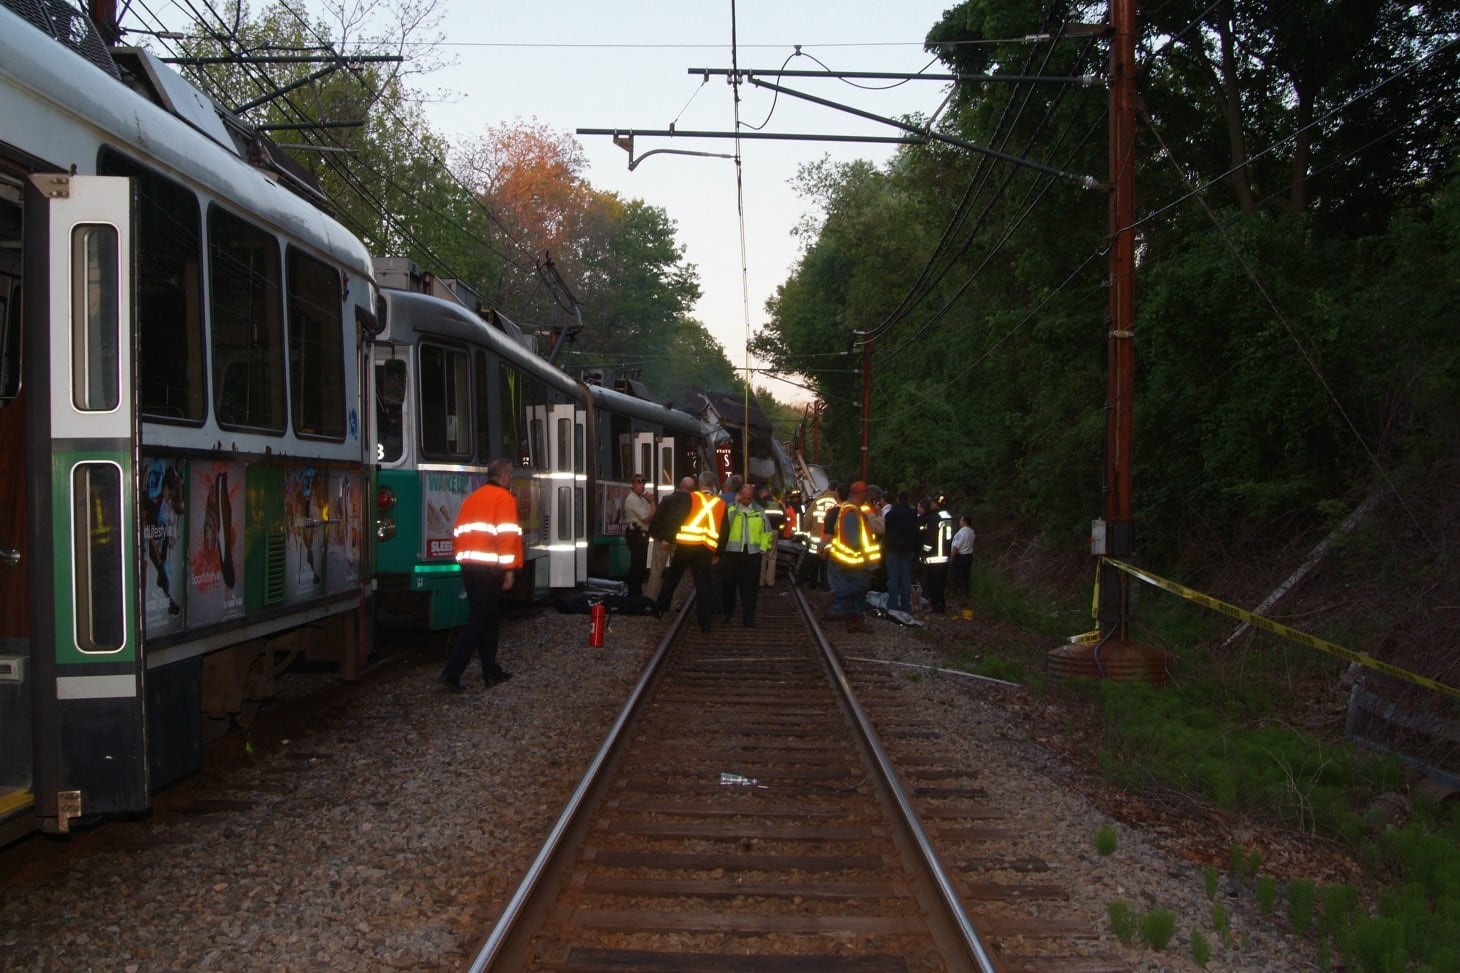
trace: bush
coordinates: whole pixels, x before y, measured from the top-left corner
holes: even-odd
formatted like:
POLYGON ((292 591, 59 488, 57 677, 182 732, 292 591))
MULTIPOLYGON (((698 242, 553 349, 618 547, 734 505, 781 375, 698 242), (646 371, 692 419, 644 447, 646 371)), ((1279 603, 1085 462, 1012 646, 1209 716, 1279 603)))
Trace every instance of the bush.
POLYGON ((1115 829, 1109 825, 1102 825, 1095 831, 1094 841, 1097 852, 1102 856, 1107 857, 1117 851, 1118 838, 1115 829))
POLYGON ((1210 914, 1213 929, 1225 940, 1229 937, 1230 929, 1230 919, 1223 903, 1219 901, 1212 904, 1210 914))
POLYGON ((1175 930, 1175 915, 1171 910, 1158 908, 1151 911, 1141 918, 1139 925, 1141 939, 1157 952, 1163 951, 1173 937, 1175 930))
POLYGON ((1260 911, 1265 916, 1271 914, 1275 903, 1276 887, 1275 879, 1271 876, 1263 876, 1257 881, 1256 892, 1257 900, 1260 911))
POLYGON ((1316 887, 1314 881, 1307 879, 1295 879, 1287 884, 1288 914, 1294 931, 1299 935, 1307 935, 1312 925, 1316 895, 1316 887))
POLYGON ((1198 966, 1206 968, 1211 956, 1211 946, 1200 930, 1193 930, 1190 939, 1190 948, 1192 957, 1198 966))
POLYGON ((1134 941, 1137 929, 1137 917, 1130 905, 1124 902, 1117 901, 1108 904, 1107 911, 1111 924, 1112 930, 1118 941, 1127 946, 1131 945, 1134 941))

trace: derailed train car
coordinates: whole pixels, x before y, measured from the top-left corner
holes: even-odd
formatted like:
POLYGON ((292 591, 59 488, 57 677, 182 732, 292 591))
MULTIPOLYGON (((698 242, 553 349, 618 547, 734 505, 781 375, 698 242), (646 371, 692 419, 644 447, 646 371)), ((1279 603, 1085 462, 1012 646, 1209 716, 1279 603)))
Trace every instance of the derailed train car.
POLYGON ((436 629, 464 624, 466 607, 450 541, 455 518, 466 495, 486 482, 487 463, 499 455, 516 463, 511 483, 524 533, 524 583, 514 587, 515 598, 539 597, 586 583, 591 578, 624 575, 622 500, 633 474, 642 472, 660 493, 671 491, 677 478, 707 467, 705 427, 694 417, 618 391, 579 382, 539 357, 531 339, 499 312, 479 309, 469 293, 435 280, 401 258, 379 259, 382 331, 374 343, 379 480, 376 502, 379 599, 381 613, 436 629))
POLYGON ((0 13, 0 430, 0 743, 0 840, 38 828, 63 833, 80 817, 146 810, 153 790, 200 767, 202 743, 268 696, 277 671, 300 654, 336 663, 347 673, 365 661, 371 642, 369 498, 373 460, 365 418, 365 341, 376 325, 370 260, 361 243, 307 199, 309 187, 247 130, 144 51, 103 47, 86 16, 60 3, 5 0, 0 13))

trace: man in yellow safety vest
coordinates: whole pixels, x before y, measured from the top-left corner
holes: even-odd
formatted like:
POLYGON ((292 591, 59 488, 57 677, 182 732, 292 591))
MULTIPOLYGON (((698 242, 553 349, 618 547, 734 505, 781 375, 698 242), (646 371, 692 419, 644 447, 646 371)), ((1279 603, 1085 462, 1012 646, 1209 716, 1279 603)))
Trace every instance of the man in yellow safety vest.
POLYGON ((866 595, 872 574, 881 562, 880 543, 868 526, 867 485, 861 480, 850 485, 847 501, 837 511, 837 530, 830 540, 828 573, 834 597, 830 616, 845 618, 848 632, 867 632, 871 630, 862 622, 866 595))
POLYGON ((694 580, 697 615, 702 631, 709 631, 717 600, 713 583, 713 569, 718 560, 718 550, 724 526, 726 505, 717 492, 717 477, 713 471, 702 471, 698 478, 699 489, 690 495, 689 511, 675 536, 674 552, 656 602, 656 611, 661 614, 669 610, 674 591, 685 571, 689 570, 694 580))

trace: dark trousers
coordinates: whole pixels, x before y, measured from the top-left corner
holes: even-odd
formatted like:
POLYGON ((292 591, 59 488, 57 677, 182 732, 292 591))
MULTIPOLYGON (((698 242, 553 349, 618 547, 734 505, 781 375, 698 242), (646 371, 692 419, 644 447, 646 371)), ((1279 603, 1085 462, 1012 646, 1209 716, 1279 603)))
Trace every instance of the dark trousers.
POLYGON ((949 573, 950 594, 960 602, 967 602, 973 554, 962 554, 954 553, 951 558, 949 573))
POLYGON ((479 656, 484 680, 490 680, 502 671, 496 662, 500 625, 500 600, 505 572, 498 568, 467 565, 461 569, 469 607, 468 619, 441 675, 444 681, 455 683, 460 681, 473 653, 479 656))
POLYGON ((726 552, 721 553, 719 572, 721 576, 720 589, 722 611, 727 620, 734 613, 738 594, 742 620, 745 625, 753 624, 758 599, 759 583, 763 565, 763 553, 726 552))
POLYGON ((695 587, 697 616, 702 630, 709 630, 718 598, 713 581, 712 550, 701 545, 676 544, 672 559, 666 571, 656 605, 660 612, 669 611, 675 590, 686 570, 691 573, 695 587))
POLYGON ((638 597, 642 595, 643 582, 646 574, 648 547, 648 536, 645 531, 632 529, 626 531, 625 538, 629 553, 629 565, 627 581, 627 594, 631 597, 638 597))
POLYGON ((946 593, 948 573, 948 563, 925 563, 923 567, 923 583, 924 591, 931 605, 932 612, 943 613, 946 608, 946 593))

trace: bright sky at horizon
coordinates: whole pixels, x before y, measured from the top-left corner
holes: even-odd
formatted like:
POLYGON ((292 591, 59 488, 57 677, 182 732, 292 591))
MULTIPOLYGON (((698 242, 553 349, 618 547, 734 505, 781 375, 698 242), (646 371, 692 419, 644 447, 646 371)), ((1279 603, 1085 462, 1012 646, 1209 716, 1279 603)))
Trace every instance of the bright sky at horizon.
MULTIPOLYGON (((432 127, 452 144, 463 144, 491 127, 522 120, 575 136, 584 148, 591 185, 661 208, 675 224, 686 261, 697 268, 703 295, 694 311, 738 369, 746 364, 746 342, 767 323, 765 303, 790 272, 801 252, 792 230, 814 208, 790 186, 800 166, 821 159, 886 161, 897 150, 894 144, 813 141, 741 140, 744 260, 733 141, 637 136, 634 145, 636 169, 610 136, 576 136, 577 129, 735 131, 735 91, 724 76, 691 74, 691 69, 729 70, 735 52, 741 70, 816 70, 944 73, 944 66, 923 50, 923 38, 955 0, 837 0, 821 4, 780 0, 639 0, 558 0, 540 9, 500 0, 441 0, 439 59, 455 63, 411 81, 421 92, 446 92, 425 109, 432 127)), ((898 138, 906 132, 850 113, 741 84, 739 114, 742 131, 898 138)), ((784 79, 783 86, 878 116, 931 115, 942 108, 948 85, 937 81, 798 79, 784 79)), ((195 7, 183 0, 162 0, 123 20, 124 26, 185 28, 195 7)), ((751 381, 783 401, 809 402, 808 391, 758 372, 751 381)), ((283 0, 289 7, 333 23, 322 0, 283 0)), ((574 269, 563 264, 563 274, 571 283, 574 269)), ((256 15, 268 0, 253 0, 256 15)))
MULTIPOLYGON (((619 5, 592 0, 559 0, 550 7, 551 20, 524 18, 522 6, 497 0, 450 0, 442 30, 459 63, 424 80, 459 93, 459 99, 427 110, 434 127, 452 141, 462 141, 502 122, 536 119, 557 131, 574 133, 579 129, 734 131, 734 92, 724 76, 691 75, 689 70, 731 68, 732 1, 640 0, 619 5)), ((697 266, 704 295, 695 311, 738 369, 744 365, 746 340, 766 323, 765 302, 785 279, 800 253, 791 230, 812 207, 790 188, 799 166, 821 158, 887 160, 897 147, 889 144, 743 140, 741 146, 745 247, 743 279, 734 159, 657 153, 628 170, 629 155, 608 136, 577 136, 588 158, 590 184, 662 208, 675 223, 687 261, 697 266)), ((788 69, 901 72, 944 71, 922 47, 923 37, 955 0, 845 0, 822 4, 761 0, 735 0, 735 47, 741 69, 788 69)), ((895 128, 827 107, 741 85, 740 121, 768 132, 900 137, 895 128)), ((934 81, 860 80, 793 79, 784 86, 885 117, 938 111, 947 85, 934 81)), ((733 155, 732 140, 639 138, 634 141, 635 159, 656 148, 733 155)), ((809 401, 806 391, 758 372, 752 381, 783 401, 809 401)))

